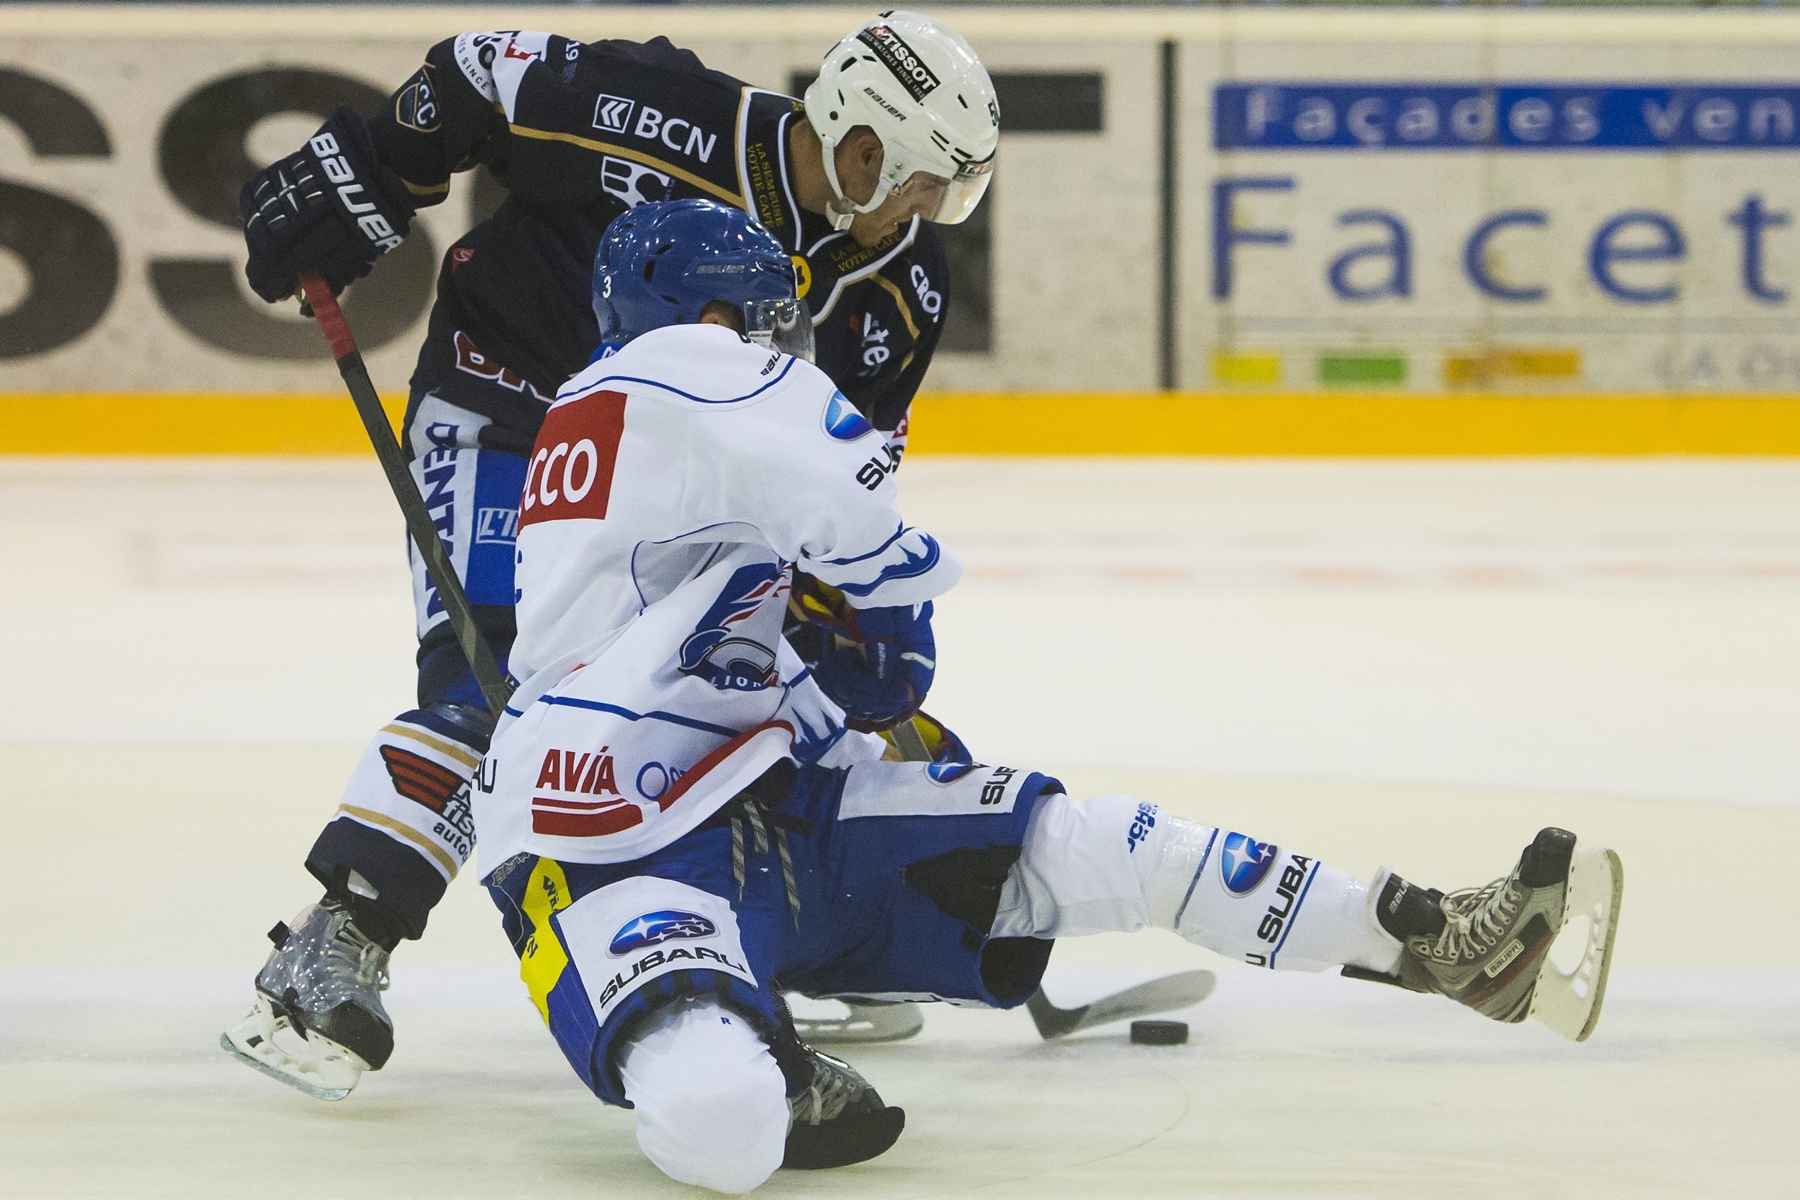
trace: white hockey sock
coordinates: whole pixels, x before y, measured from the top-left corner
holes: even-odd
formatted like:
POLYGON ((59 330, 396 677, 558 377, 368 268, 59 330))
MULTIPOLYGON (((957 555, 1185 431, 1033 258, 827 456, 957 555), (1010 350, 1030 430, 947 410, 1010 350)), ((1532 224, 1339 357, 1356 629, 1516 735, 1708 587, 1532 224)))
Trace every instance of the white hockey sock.
POLYGON ((1174 817, 1128 795, 1107 795, 1080 802, 1059 794, 1041 798, 1029 821, 1020 859, 1008 876, 992 931, 993 936, 1057 937, 1158 927, 1173 930, 1188 941, 1262 967, 1315 971, 1346 964, 1390 973, 1397 966, 1401 947, 1374 919, 1367 888, 1350 875, 1310 858, 1237 834, 1174 817))
POLYGON ((619 1056, 619 1069, 626 1093, 637 1113, 637 1141, 648 1158, 671 1179, 728 1194, 746 1193, 766 1181, 782 1163, 791 1116, 784 1077, 764 1041, 744 1018, 711 999, 680 1000, 649 1018, 619 1056))

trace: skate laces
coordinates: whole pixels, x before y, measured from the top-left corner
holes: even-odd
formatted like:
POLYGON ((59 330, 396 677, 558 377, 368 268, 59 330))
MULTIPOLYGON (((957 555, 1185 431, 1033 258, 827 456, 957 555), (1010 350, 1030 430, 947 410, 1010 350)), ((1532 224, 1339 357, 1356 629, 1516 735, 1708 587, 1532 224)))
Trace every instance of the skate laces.
POLYGON ((790 1101, 795 1122, 816 1126, 834 1119, 868 1090, 869 1084, 847 1063, 806 1046, 807 1055, 815 1067, 812 1082, 802 1094, 790 1101))
POLYGON ((378 991, 387 991, 391 983, 387 969, 389 953, 357 928, 348 912, 339 912, 334 919, 335 928, 329 934, 327 956, 349 963, 358 983, 374 986, 378 991))
POLYGON ((1439 904, 1447 920, 1444 930, 1428 944, 1428 952, 1433 959, 1441 962, 1474 961, 1492 949, 1506 932, 1522 900, 1511 875, 1494 880, 1485 886, 1446 893, 1439 904))

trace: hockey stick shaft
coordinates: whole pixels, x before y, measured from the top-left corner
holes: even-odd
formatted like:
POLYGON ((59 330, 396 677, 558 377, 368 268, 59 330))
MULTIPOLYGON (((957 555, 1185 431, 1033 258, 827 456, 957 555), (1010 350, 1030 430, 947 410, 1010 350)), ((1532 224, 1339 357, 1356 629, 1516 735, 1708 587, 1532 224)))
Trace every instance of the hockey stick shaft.
POLYGON ((325 282, 315 272, 301 276, 301 288, 326 339, 420 555, 491 714, 498 719, 513 691, 475 620, 469 601, 423 500, 340 307, 325 282))

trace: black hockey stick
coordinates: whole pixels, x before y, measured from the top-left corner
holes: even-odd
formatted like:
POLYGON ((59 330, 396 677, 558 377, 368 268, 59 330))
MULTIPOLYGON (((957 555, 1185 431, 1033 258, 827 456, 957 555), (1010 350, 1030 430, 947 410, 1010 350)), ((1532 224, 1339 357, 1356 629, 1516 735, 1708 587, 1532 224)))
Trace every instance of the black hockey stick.
POLYGON ((468 600, 430 516, 337 301, 320 276, 309 272, 301 277, 301 290, 327 341, 403 516, 409 533, 420 554, 491 714, 497 721, 514 689, 501 671, 475 620, 468 600))
POLYGON ((1199 1003, 1212 993, 1216 982, 1214 974, 1206 970, 1194 970, 1161 977, 1072 1009, 1061 1009, 1051 1003, 1041 987, 1027 1001, 1027 1008, 1041 1037, 1050 1040, 1103 1024, 1140 1018, 1181 1009, 1199 1003))

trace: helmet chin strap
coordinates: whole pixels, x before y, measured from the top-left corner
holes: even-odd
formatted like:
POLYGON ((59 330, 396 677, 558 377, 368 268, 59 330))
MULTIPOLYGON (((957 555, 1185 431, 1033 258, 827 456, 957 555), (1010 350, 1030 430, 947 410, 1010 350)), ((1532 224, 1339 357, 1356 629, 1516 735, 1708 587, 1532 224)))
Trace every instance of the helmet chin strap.
POLYGON ((826 216, 832 228, 840 232, 849 229, 857 215, 869 213, 880 207, 884 200, 878 180, 875 194, 867 204, 859 205, 846 196, 839 181, 835 165, 835 150, 838 144, 835 140, 819 134, 823 168, 834 199, 828 202, 826 216))

